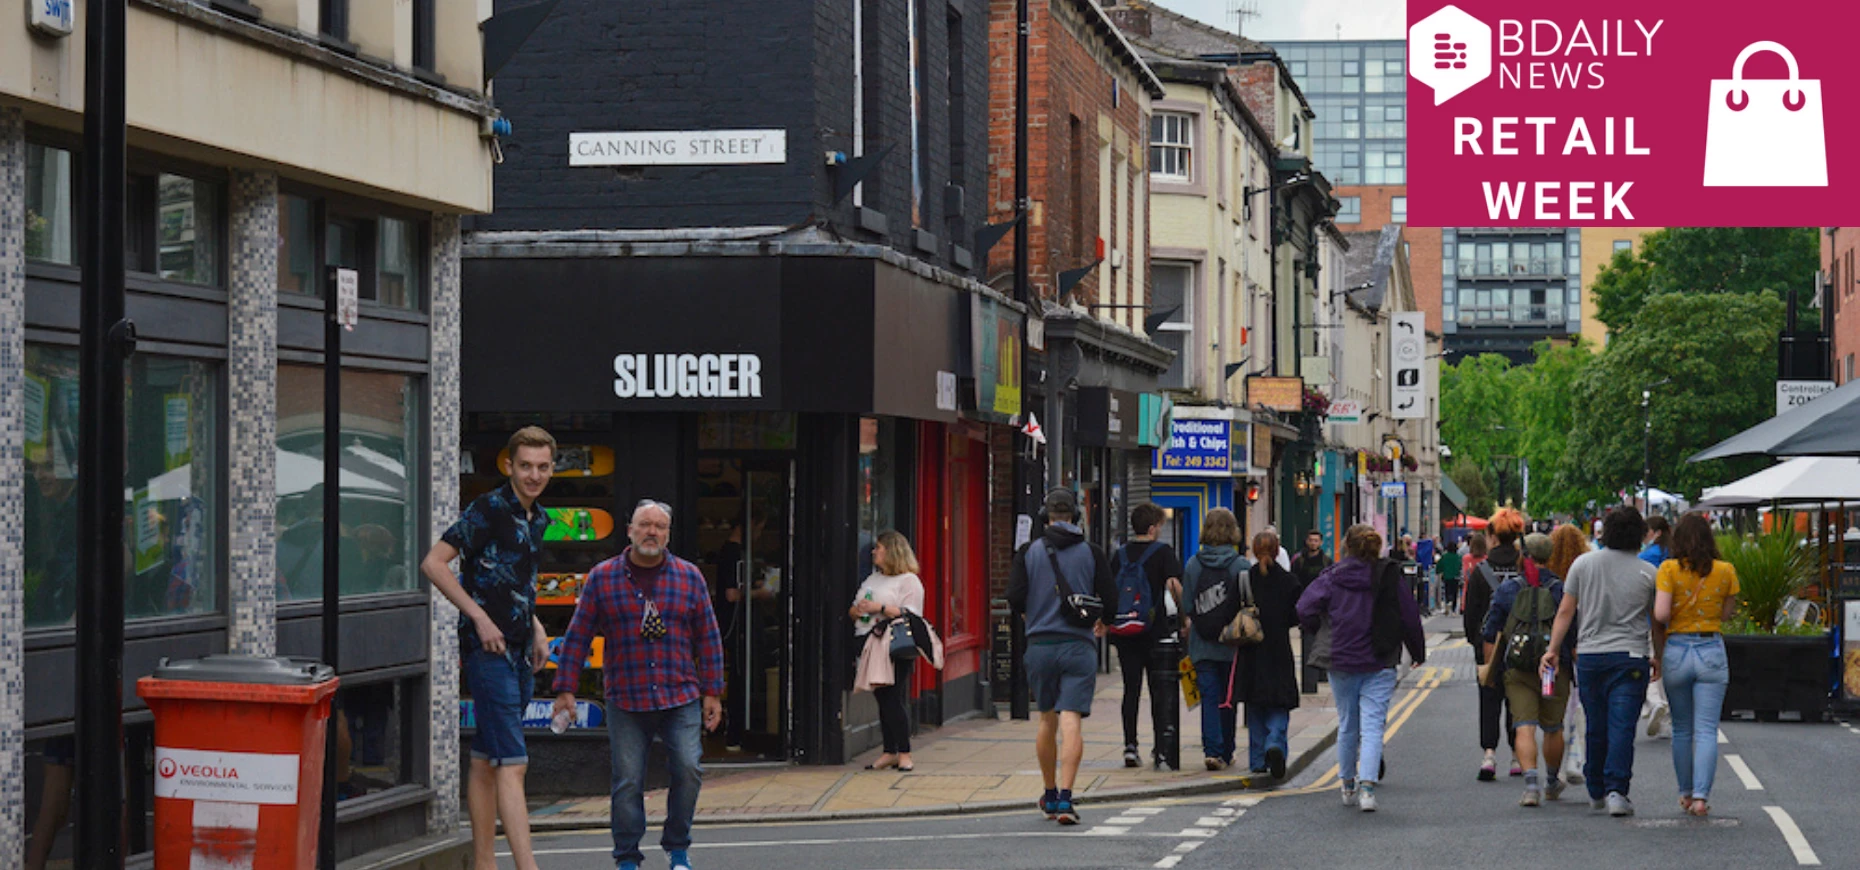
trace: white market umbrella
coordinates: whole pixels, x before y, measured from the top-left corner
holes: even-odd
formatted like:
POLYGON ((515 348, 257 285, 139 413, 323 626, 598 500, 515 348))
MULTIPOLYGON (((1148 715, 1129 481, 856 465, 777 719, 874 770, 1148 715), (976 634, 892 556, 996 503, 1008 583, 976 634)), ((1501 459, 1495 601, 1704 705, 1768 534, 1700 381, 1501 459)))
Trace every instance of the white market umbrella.
POLYGON ((1791 459, 1729 484, 1712 490, 1710 496, 1697 505, 1703 508, 1719 508, 1767 504, 1773 502, 1791 504, 1860 501, 1860 457, 1799 457, 1791 459))

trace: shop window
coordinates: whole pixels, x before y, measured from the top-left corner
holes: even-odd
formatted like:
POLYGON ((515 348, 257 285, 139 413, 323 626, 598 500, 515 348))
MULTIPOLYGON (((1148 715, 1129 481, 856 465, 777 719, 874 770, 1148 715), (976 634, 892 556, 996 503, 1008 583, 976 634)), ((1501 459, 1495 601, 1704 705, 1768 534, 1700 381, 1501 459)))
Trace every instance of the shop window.
POLYGON ((25 255, 27 259, 69 265, 75 262, 73 191, 74 180, 73 153, 62 149, 26 143, 25 235, 25 255))
POLYGON ((884 418, 862 418, 860 424, 858 577, 862 579, 871 574, 873 569, 872 546, 879 532, 898 529, 899 499, 897 466, 900 459, 896 420, 884 418))
MULTIPOLYGON (((414 472, 423 467, 419 433, 424 420, 419 399, 419 380, 402 374, 345 370, 342 375, 343 422, 340 479, 340 550, 342 595, 360 595, 409 591, 417 587, 417 551, 421 549, 419 486, 414 472)), ((322 593, 323 561, 323 369, 317 366, 285 365, 278 368, 277 409, 277 534, 278 598, 283 601, 318 599, 322 593)))
MULTIPOLYGON (((127 410, 125 614, 130 620, 211 612, 216 606, 221 545, 219 531, 218 370, 208 363, 138 353, 129 360, 127 410)), ((62 627, 73 620, 77 584, 78 394, 79 355, 76 349, 27 345, 24 442, 27 476, 25 522, 25 613, 27 628, 62 627)))
POLYGON ((208 285, 219 285, 223 245, 222 188, 219 184, 179 175, 164 173, 131 176, 127 193, 128 223, 125 234, 125 265, 128 270, 155 274, 166 280, 208 285))
POLYGON ((340 802, 414 782, 411 748, 415 745, 414 717, 421 686, 419 677, 401 680, 345 685, 339 690, 331 724, 336 730, 336 794, 340 802))
POLYGON ((322 298, 326 287, 325 271, 316 268, 319 246, 324 267, 355 269, 359 274, 359 299, 390 308, 414 311, 423 310, 426 296, 425 261, 428 249, 426 225, 418 220, 335 211, 325 203, 302 196, 284 194, 279 196, 279 291, 322 298))
MULTIPOLYGON (((23 787, 25 817, 24 868, 73 866, 76 796, 82 785, 75 776, 75 739, 71 733, 25 742, 23 787)), ((153 724, 145 722, 123 724, 125 778, 122 815, 125 852, 132 856, 148 854, 153 849, 153 724)), ((147 858, 131 859, 130 866, 148 866, 147 858)))

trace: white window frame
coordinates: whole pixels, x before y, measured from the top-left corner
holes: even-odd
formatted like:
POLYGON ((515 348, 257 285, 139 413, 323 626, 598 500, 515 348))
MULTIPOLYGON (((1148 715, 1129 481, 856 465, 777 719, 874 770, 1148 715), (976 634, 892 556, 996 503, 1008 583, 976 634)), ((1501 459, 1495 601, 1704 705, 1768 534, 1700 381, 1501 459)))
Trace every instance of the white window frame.
POLYGON ((1157 110, 1153 112, 1149 146, 1151 150, 1151 179, 1165 183, 1192 184, 1195 180, 1195 114, 1189 112, 1157 110), (1172 155, 1180 155, 1181 169, 1180 173, 1166 168, 1172 155), (1163 127, 1163 138, 1158 138, 1156 126, 1160 120, 1163 127))

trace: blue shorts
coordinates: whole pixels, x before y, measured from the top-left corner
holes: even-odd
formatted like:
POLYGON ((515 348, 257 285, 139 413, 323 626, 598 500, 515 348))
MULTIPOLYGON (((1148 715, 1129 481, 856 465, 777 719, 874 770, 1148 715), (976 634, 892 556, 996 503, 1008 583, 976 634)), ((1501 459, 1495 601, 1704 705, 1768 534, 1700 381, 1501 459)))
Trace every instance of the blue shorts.
POLYGON ((1030 642, 1026 648, 1025 663, 1029 685, 1040 712, 1075 712, 1089 717, 1097 678, 1098 653, 1095 645, 1082 641, 1067 640, 1055 643, 1030 642))
POLYGON ((527 765, 527 754, 521 723, 531 693, 532 679, 529 674, 520 674, 507 656, 477 650, 468 655, 464 662, 466 683, 472 698, 476 729, 471 746, 471 757, 485 760, 492 766, 527 765))

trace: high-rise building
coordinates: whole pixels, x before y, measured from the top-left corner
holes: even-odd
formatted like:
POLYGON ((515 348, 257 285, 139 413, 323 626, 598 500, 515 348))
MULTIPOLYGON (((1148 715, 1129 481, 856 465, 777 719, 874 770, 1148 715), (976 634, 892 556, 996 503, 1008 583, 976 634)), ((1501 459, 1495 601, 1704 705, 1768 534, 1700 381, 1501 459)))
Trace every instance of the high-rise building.
MULTIPOLYGON (((1498 352, 1520 362, 1532 359, 1532 345, 1545 338, 1567 339, 1581 332, 1582 263, 1580 233, 1563 229, 1408 228, 1404 228, 1416 305, 1427 314, 1428 329, 1443 334, 1448 360, 1470 353, 1498 352)), ((1346 231, 1373 231, 1389 223, 1407 224, 1406 83, 1406 42, 1398 40, 1279 41, 1273 43, 1316 112, 1313 143, 1316 167, 1334 183, 1333 194, 1341 204, 1335 222, 1346 231)))

